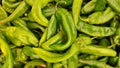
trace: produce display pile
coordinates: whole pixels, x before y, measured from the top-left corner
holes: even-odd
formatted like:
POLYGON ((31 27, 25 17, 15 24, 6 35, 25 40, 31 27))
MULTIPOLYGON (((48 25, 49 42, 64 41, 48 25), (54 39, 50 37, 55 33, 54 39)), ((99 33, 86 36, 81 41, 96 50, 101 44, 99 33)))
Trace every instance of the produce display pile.
POLYGON ((120 22, 120 0, 3 0, 1 1, 0 8, 0 68, 120 68, 120 22))

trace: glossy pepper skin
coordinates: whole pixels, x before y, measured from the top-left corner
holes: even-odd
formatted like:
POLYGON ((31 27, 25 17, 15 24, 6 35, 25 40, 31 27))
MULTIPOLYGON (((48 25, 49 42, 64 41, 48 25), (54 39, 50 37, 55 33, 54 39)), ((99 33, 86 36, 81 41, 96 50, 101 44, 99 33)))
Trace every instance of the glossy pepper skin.
POLYGON ((68 39, 66 43, 65 44, 61 44, 57 43, 59 44, 47 45, 47 44, 43 46, 42 47, 47 50, 64 50, 68 48, 69 46, 70 48, 70 46, 76 38, 77 34, 75 26, 73 22, 73 20, 71 14, 66 10, 62 8, 58 8, 56 12, 56 16, 58 21, 59 21, 62 26, 64 31, 67 36, 68 39))
POLYGON ((80 20, 77 27, 77 30, 87 34, 91 36, 103 37, 110 36, 114 34, 116 30, 117 29, 113 27, 109 27, 97 26, 89 24, 87 24, 87 23, 80 20))

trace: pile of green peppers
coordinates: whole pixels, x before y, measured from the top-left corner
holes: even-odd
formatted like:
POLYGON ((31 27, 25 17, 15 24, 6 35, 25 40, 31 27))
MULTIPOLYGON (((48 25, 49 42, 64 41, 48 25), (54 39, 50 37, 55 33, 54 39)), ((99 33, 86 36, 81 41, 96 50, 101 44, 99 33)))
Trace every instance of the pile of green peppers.
POLYGON ((120 68, 120 22, 120 0, 0 0, 0 68, 120 68))

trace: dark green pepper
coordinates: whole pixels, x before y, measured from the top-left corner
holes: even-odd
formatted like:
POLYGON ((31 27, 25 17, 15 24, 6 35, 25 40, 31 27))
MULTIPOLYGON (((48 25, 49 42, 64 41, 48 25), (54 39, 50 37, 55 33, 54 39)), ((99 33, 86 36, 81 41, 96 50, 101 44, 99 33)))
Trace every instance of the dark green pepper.
POLYGON ((103 11, 106 7, 106 0, 97 0, 96 2, 94 11, 103 11))

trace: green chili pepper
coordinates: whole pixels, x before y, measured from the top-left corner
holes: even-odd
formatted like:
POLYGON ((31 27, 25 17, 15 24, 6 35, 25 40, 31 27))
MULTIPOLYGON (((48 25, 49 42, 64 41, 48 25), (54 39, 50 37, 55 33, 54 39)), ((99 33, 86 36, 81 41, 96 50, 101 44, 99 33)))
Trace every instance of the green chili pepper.
POLYGON ((18 18, 14 20, 13 19, 12 24, 15 26, 20 27, 26 29, 24 30, 29 30, 27 27, 26 23, 23 19, 19 18, 18 18))
POLYGON ((46 1, 42 0, 35 0, 35 2, 32 6, 32 8, 31 12, 33 17, 36 22, 43 26, 48 26, 48 21, 42 13, 42 10, 41 9, 47 5, 47 3, 51 0, 44 0, 46 1))
POLYGON ((120 1, 118 0, 106 0, 110 7, 117 12, 120 13, 120 8, 119 10, 120 6, 120 1))
POLYGON ((103 11, 105 9, 106 5, 106 0, 97 0, 95 5, 95 9, 93 10, 98 11, 103 11))
POLYGON ((42 9, 43 14, 45 17, 49 17, 55 14, 55 7, 46 7, 42 9))
POLYGON ((27 30, 24 29, 20 27, 10 26, 8 27, 4 30, 4 32, 6 37, 14 44, 18 46, 25 45, 31 45, 38 46, 38 40, 37 39, 31 31, 27 30), (32 39, 32 40, 31 41, 31 39, 32 39))
POLYGON ((88 24, 80 20, 77 27, 77 30, 87 34, 91 36, 95 36, 100 37, 110 36, 114 34, 116 30, 116 28, 110 27, 96 26, 88 24))
POLYGON ((2 20, 0 20, 0 24, 6 23, 15 19, 16 18, 17 18, 25 13, 29 7, 24 1, 22 1, 12 14, 6 18, 2 20))
POLYGON ((31 58, 38 58, 38 57, 33 51, 31 48, 32 47, 26 46, 24 47, 23 47, 22 51, 25 55, 30 57, 31 58))
POLYGON ((53 63, 62 61, 67 59, 74 55, 78 50, 78 46, 77 48, 76 43, 72 44, 72 45, 69 50, 62 54, 55 53, 47 51, 41 48, 32 48, 35 53, 42 59, 48 62, 49 62, 53 63), (73 50, 74 50, 74 51, 73 52, 73 50))
POLYGON ((49 50, 64 50, 68 48, 73 42, 76 38, 76 33, 77 33, 74 25, 72 17, 68 11, 62 8, 58 8, 56 12, 56 16, 58 21, 62 24, 63 28, 63 30, 64 30, 66 34, 68 39, 66 43, 64 44, 58 44, 48 45, 44 45, 43 48, 49 50), (44 46, 45 46, 45 47, 44 48, 44 46), (48 47, 49 47, 49 48, 48 49, 48 47))
POLYGON ((101 56, 116 56, 116 51, 115 51, 112 49, 100 47, 97 47, 97 45, 90 45, 82 46, 81 44, 80 48, 80 52, 90 54, 101 56))
POLYGON ((9 13, 11 13, 16 9, 14 8, 18 8, 16 7, 21 3, 19 2, 11 2, 7 0, 3 0, 5 1, 2 1, 2 5, 5 10, 9 13))
POLYGON ((43 33, 39 42, 39 46, 40 46, 46 41, 47 37, 47 29, 45 29, 44 33, 43 33))
MULTIPOLYGON (((88 16, 88 19, 87 17, 86 22, 90 23, 91 24, 103 24, 107 22, 112 19, 115 15, 115 14, 109 6, 107 9, 106 7, 106 10, 104 12, 100 11, 99 12, 95 12, 88 16)), ((83 20, 85 21, 84 18, 83 20)))
POLYGON ((57 21, 54 15, 53 15, 50 20, 49 25, 48 23, 47 34, 47 39, 49 39, 56 34, 57 28, 56 30, 57 26, 57 21))
POLYGON ((72 9, 73 20, 75 25, 76 27, 77 25, 80 13, 83 0, 73 0, 72 9))
POLYGON ((87 64, 96 68, 114 68, 111 66, 106 64, 106 63, 94 60, 89 60, 79 59, 79 62, 86 64, 87 64))
POLYGON ((93 11, 95 7, 96 0, 91 0, 91 1, 84 5, 81 9, 81 14, 87 14, 93 11))
POLYGON ((31 29, 40 29, 43 33, 45 31, 44 27, 43 27, 37 23, 35 22, 28 22, 26 23, 28 28, 31 29))
POLYGON ((3 35, 1 33, 0 35, 0 47, 2 52, 6 58, 6 60, 2 67, 3 68, 13 68, 13 62, 14 64, 13 60, 13 57, 11 51, 11 50, 8 43, 6 41, 3 35))
POLYGON ((77 45, 78 47, 79 45, 79 49, 80 53, 84 53, 96 55, 101 56, 116 56, 116 51, 112 49, 100 47, 96 46, 98 45, 88 44, 84 44, 80 43, 83 41, 80 41, 81 37, 78 37, 75 42, 77 45))
POLYGON ((22 49, 18 48, 17 48, 12 51, 12 52, 14 56, 15 61, 22 61, 20 62, 27 60, 27 56, 23 53, 22 49), (14 54, 13 52, 14 50, 14 54))
POLYGON ((89 36, 84 34, 79 34, 80 39, 79 37, 78 41, 79 40, 81 44, 91 44, 93 39, 89 36), (82 41, 82 42, 81 43, 81 41, 82 41))
POLYGON ((21 3, 19 2, 14 3, 7 1, 9 0, 4 0, 3 2, 2 0, 2 5, 5 5, 10 8, 15 8, 21 3))
POLYGON ((28 20, 32 22, 36 22, 35 21, 33 17, 31 12, 29 12, 27 18, 28 16, 28 20))
POLYGON ((46 64, 41 60, 33 60, 29 62, 23 67, 26 68, 30 68, 32 66, 40 66, 45 68, 46 66, 46 64))
POLYGON ((48 47, 49 45, 54 44, 60 41, 64 36, 64 32, 62 31, 61 31, 54 36, 41 45, 42 47, 50 50, 50 47, 48 47))

